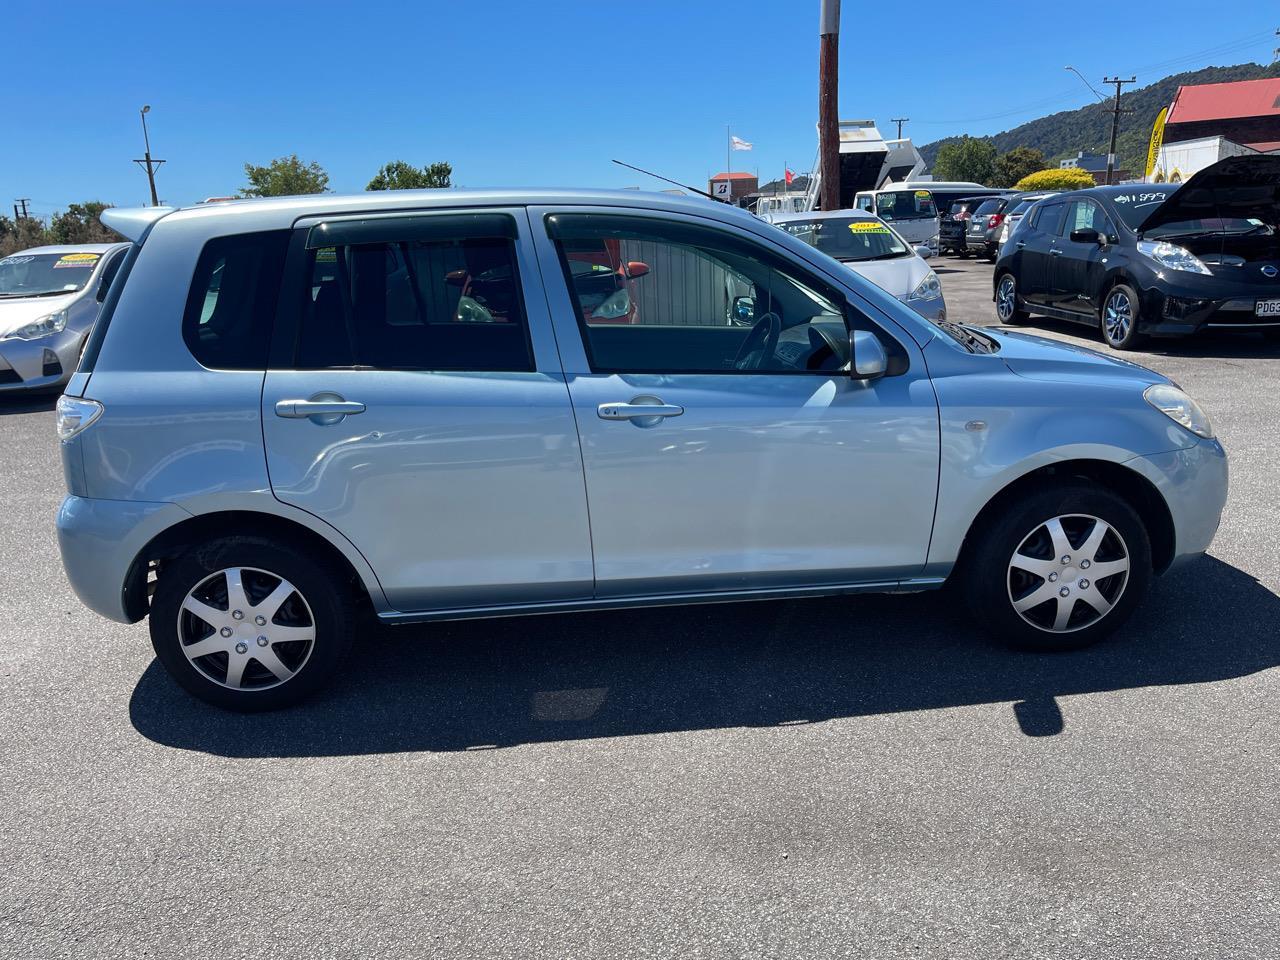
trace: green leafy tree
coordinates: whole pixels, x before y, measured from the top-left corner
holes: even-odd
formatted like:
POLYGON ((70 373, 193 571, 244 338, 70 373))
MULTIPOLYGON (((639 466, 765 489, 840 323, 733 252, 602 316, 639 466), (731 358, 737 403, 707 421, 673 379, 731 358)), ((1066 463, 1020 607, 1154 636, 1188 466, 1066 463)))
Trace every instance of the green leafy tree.
POLYGON ((1070 190, 1087 188, 1096 185, 1093 178, 1087 171, 1077 168, 1050 168, 1025 176, 1014 185, 1017 191, 1070 190))
POLYGON ((295 154, 286 157, 275 158, 267 167, 245 163, 245 171, 248 184, 239 191, 241 197, 261 197, 318 194, 326 191, 329 179, 327 173, 315 162, 306 164, 295 154))
POLYGON ((1040 150, 1023 146, 1019 146, 999 156, 996 162, 992 186, 1009 188, 1026 176, 1047 169, 1048 163, 1040 150))
POLYGON ((0 215, 0 257, 33 247, 44 245, 52 242, 45 224, 36 218, 23 218, 15 221, 0 215))
POLYGON ((996 149, 988 140, 964 136, 958 140, 947 143, 940 148, 932 170, 934 178, 941 181, 966 181, 987 184, 994 179, 996 162, 996 149))
POLYGON ((398 159, 384 165, 367 185, 367 191, 439 188, 447 188, 451 186, 452 166, 447 162, 436 162, 419 168, 398 159))
POLYGON ((65 212, 53 216, 49 228, 49 235, 52 242, 62 244, 101 243, 120 242, 123 237, 100 222, 100 215, 112 205, 97 201, 88 201, 82 204, 71 204, 65 212))

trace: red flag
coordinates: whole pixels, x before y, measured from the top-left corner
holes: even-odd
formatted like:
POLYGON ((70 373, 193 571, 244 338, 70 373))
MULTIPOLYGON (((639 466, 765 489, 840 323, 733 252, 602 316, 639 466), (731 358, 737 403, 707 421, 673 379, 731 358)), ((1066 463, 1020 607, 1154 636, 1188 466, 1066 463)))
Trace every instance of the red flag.
POLYGON ((785 184, 790 186, 795 177, 794 172, 784 167, 784 176, 785 184))

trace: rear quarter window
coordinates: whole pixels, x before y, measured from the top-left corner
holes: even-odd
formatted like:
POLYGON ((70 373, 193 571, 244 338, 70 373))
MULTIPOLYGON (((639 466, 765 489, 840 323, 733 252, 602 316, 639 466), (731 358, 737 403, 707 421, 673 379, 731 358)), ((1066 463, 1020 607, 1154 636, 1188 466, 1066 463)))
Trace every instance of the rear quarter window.
POLYGON ((280 289, 289 230, 234 235, 216 238, 206 244, 197 263, 183 318, 183 338, 192 355, 205 367, 227 369, 265 369, 273 321, 280 289))

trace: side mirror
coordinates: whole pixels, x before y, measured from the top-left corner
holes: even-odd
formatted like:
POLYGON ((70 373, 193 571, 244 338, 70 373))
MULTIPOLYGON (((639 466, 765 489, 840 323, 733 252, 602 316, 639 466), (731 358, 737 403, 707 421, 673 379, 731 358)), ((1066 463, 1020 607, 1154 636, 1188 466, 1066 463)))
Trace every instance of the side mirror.
POLYGON ((914 252, 923 259, 930 259, 933 255, 933 251, 931 247, 922 244, 914 247, 914 252))
POLYGON ((851 380, 873 380, 886 375, 888 364, 888 357, 882 344, 874 334, 868 331, 856 330, 851 333, 850 343, 852 355, 851 380))
POLYGON ((100 304, 105 301, 110 285, 110 278, 103 278, 96 289, 95 298, 96 302, 100 304))
POLYGON ((468 278, 468 271, 465 269, 456 269, 445 274, 445 280, 448 285, 456 287, 464 287, 468 278))
POLYGON ((1070 241, 1078 243, 1092 243, 1096 244, 1100 242, 1102 238, 1098 231, 1090 228, 1074 230, 1070 232, 1070 241))
POLYGON ((751 323, 755 318, 755 300, 751 297, 743 296, 739 296, 734 298, 731 309, 732 316, 735 321, 739 323, 751 323))
POLYGON ((637 279, 649 274, 650 268, 648 264, 641 261, 628 261, 625 265, 625 276, 629 279, 637 279))

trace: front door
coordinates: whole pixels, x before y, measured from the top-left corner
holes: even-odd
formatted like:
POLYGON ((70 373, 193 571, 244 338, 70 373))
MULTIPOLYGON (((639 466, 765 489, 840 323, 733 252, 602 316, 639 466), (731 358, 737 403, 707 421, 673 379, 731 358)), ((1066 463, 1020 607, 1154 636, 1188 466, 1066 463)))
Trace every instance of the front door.
POLYGON ((531 218, 584 451, 598 596, 613 597, 797 587, 824 584, 891 581, 918 574, 925 563, 936 497, 939 432, 936 398, 917 351, 905 335, 878 331, 891 355, 891 375, 872 382, 853 381, 847 371, 848 322, 870 325, 833 283, 751 233, 692 217, 641 215, 639 211, 531 209, 531 218))
POLYGON ((1094 320, 1098 317, 1093 295, 1100 288, 1102 275, 1106 268, 1107 248, 1096 241, 1073 241, 1070 234, 1079 230, 1094 230, 1102 237, 1114 237, 1116 232, 1097 203, 1087 199, 1077 199, 1067 204, 1058 244, 1061 254, 1053 262, 1051 306, 1094 320))
POLYGON ((523 211, 332 219, 301 226, 295 236, 261 405, 271 484, 277 498, 322 518, 348 538, 368 560, 394 609, 416 611, 582 599, 592 596, 591 554, 581 459, 568 394, 559 365, 523 211))

